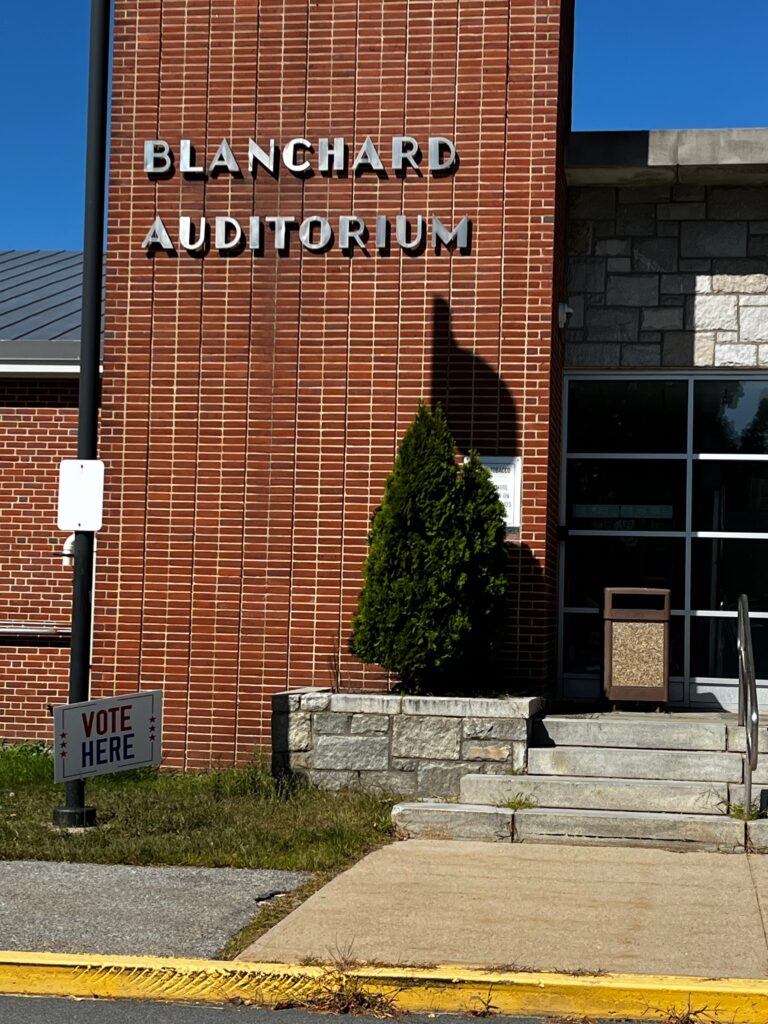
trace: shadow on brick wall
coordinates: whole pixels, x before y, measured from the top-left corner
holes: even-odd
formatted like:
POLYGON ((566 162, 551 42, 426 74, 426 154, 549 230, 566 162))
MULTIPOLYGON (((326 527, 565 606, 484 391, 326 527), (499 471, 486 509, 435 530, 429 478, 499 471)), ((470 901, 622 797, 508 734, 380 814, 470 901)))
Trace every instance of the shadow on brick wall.
POLYGON ((439 401, 443 407, 459 452, 466 455, 471 448, 476 448, 481 455, 497 455, 514 456, 518 454, 517 425, 518 420, 514 398, 500 376, 482 357, 458 344, 453 331, 451 307, 441 296, 433 299, 433 351, 431 401, 433 409, 439 401))
POLYGON ((551 607, 543 614, 542 609, 550 604, 547 585, 540 562, 526 543, 515 542, 507 545, 509 558, 507 571, 506 630, 503 643, 496 658, 497 678, 505 683, 508 692, 538 694, 546 691, 553 681, 554 665, 554 651, 551 634, 542 643, 541 632, 542 626, 551 621, 554 612, 551 607))
MULTIPOLYGON (((495 369, 478 354, 460 346, 454 332, 451 307, 443 297, 433 299, 433 366, 431 405, 442 404, 458 450, 465 455, 474 447, 483 456, 513 456, 521 454, 518 439, 518 415, 514 396, 495 369)), ((488 695, 501 692, 540 692, 545 684, 548 667, 543 665, 541 641, 535 642, 543 623, 541 609, 546 602, 546 583, 541 565, 527 544, 518 542, 516 535, 508 534, 506 622, 503 640, 496 655, 484 665, 462 666, 460 688, 449 683, 448 690, 466 695, 488 695)))

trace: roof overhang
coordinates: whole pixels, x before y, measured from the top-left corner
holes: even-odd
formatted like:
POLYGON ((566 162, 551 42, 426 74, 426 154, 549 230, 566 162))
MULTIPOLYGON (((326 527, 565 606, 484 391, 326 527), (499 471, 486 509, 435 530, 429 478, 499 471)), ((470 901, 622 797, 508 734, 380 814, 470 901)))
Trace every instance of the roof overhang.
POLYGON ((0 376, 21 376, 25 375, 46 376, 77 376, 79 372, 79 360, 80 344, 79 340, 0 340, 0 376))
POLYGON ((768 185, 768 129, 743 129, 604 132, 575 132, 569 137, 566 150, 566 170, 568 183, 574 185, 637 185, 670 183, 699 184, 768 185))

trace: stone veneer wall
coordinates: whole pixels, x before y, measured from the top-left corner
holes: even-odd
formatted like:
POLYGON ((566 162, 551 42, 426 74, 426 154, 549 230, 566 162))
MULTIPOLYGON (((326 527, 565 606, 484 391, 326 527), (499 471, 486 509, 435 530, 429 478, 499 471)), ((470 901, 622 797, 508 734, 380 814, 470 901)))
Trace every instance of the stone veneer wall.
POLYGON ((353 788, 371 791, 386 791, 405 796, 450 798, 458 795, 461 776, 472 773, 513 773, 525 770, 531 718, 544 708, 540 697, 498 699, 433 697, 333 693, 328 689, 310 688, 276 694, 273 698, 273 770, 278 776, 288 773, 304 775, 313 783, 327 789, 353 788))
POLYGON ((569 189, 569 302, 574 310, 566 332, 566 364, 571 367, 768 367, 768 188, 689 185, 626 187, 581 187, 569 189))

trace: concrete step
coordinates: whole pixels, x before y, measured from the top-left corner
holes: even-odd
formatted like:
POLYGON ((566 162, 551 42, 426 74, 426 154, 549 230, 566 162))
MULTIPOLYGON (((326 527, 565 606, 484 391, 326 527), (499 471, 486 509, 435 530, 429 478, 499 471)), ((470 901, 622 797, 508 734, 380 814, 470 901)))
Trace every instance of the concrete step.
POLYGON ((529 799, 537 807, 658 812, 673 812, 704 815, 724 815, 728 808, 728 787, 726 783, 635 779, 538 775, 465 775, 461 781, 460 800, 464 803, 499 807, 529 799))
MULTIPOLYGON (((753 780, 752 793, 752 802, 757 804, 762 810, 768 809, 768 785, 762 784, 753 780)), ((745 796, 745 786, 742 784, 732 784, 728 786, 729 794, 729 806, 741 804, 743 807, 745 796)))
POLYGON ((407 838, 505 842, 511 842, 513 812, 506 808, 474 805, 431 802, 416 802, 396 804, 392 811, 392 822, 399 834, 407 838))
POLYGON ((768 785, 768 756, 759 753, 757 766, 753 773, 753 783, 756 785, 760 785, 764 786, 768 785))
MULTIPOLYGON (((728 724, 728 750, 744 752, 746 748, 745 728, 734 724, 728 724)), ((758 753, 763 754, 768 753, 768 727, 762 725, 758 730, 758 753)), ((764 714, 760 720, 765 721, 764 714)), ((768 761, 768 757, 764 760, 768 761)))
POLYGON ((743 852, 745 845, 745 822, 725 817, 695 815, 589 810, 568 810, 544 808, 515 811, 514 817, 513 842, 534 843, 559 843, 653 847, 677 850, 732 852, 743 852))
POLYGON ((647 713, 640 715, 617 714, 574 716, 549 716, 534 722, 533 743, 542 746, 576 746, 715 751, 725 751, 727 747, 727 729, 725 721, 697 721, 693 718, 664 714, 647 713))
POLYGON ((531 748, 528 753, 528 774, 535 775, 580 776, 607 778, 726 782, 742 782, 742 756, 734 752, 704 752, 564 746, 545 748, 531 748))
MULTIPOLYGON (((393 808, 392 820, 399 834, 405 838, 536 843, 558 843, 656 847, 681 851, 742 852, 745 847, 745 823, 724 816, 578 809, 537 808, 516 810, 472 804, 450 804, 420 802, 399 804, 393 808)), ((754 849, 768 848, 768 837, 756 826, 750 838, 754 849)))

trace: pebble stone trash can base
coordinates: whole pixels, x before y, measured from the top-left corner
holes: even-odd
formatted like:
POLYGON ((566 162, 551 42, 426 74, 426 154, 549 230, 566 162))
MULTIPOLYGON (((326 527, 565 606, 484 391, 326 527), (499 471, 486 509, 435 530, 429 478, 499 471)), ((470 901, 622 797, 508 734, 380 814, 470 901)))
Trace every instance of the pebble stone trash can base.
POLYGON ((669 689, 669 651, 670 591, 666 589, 642 588, 605 588, 604 595, 605 651, 605 694, 611 702, 632 701, 647 701, 659 705, 668 703, 669 689))

